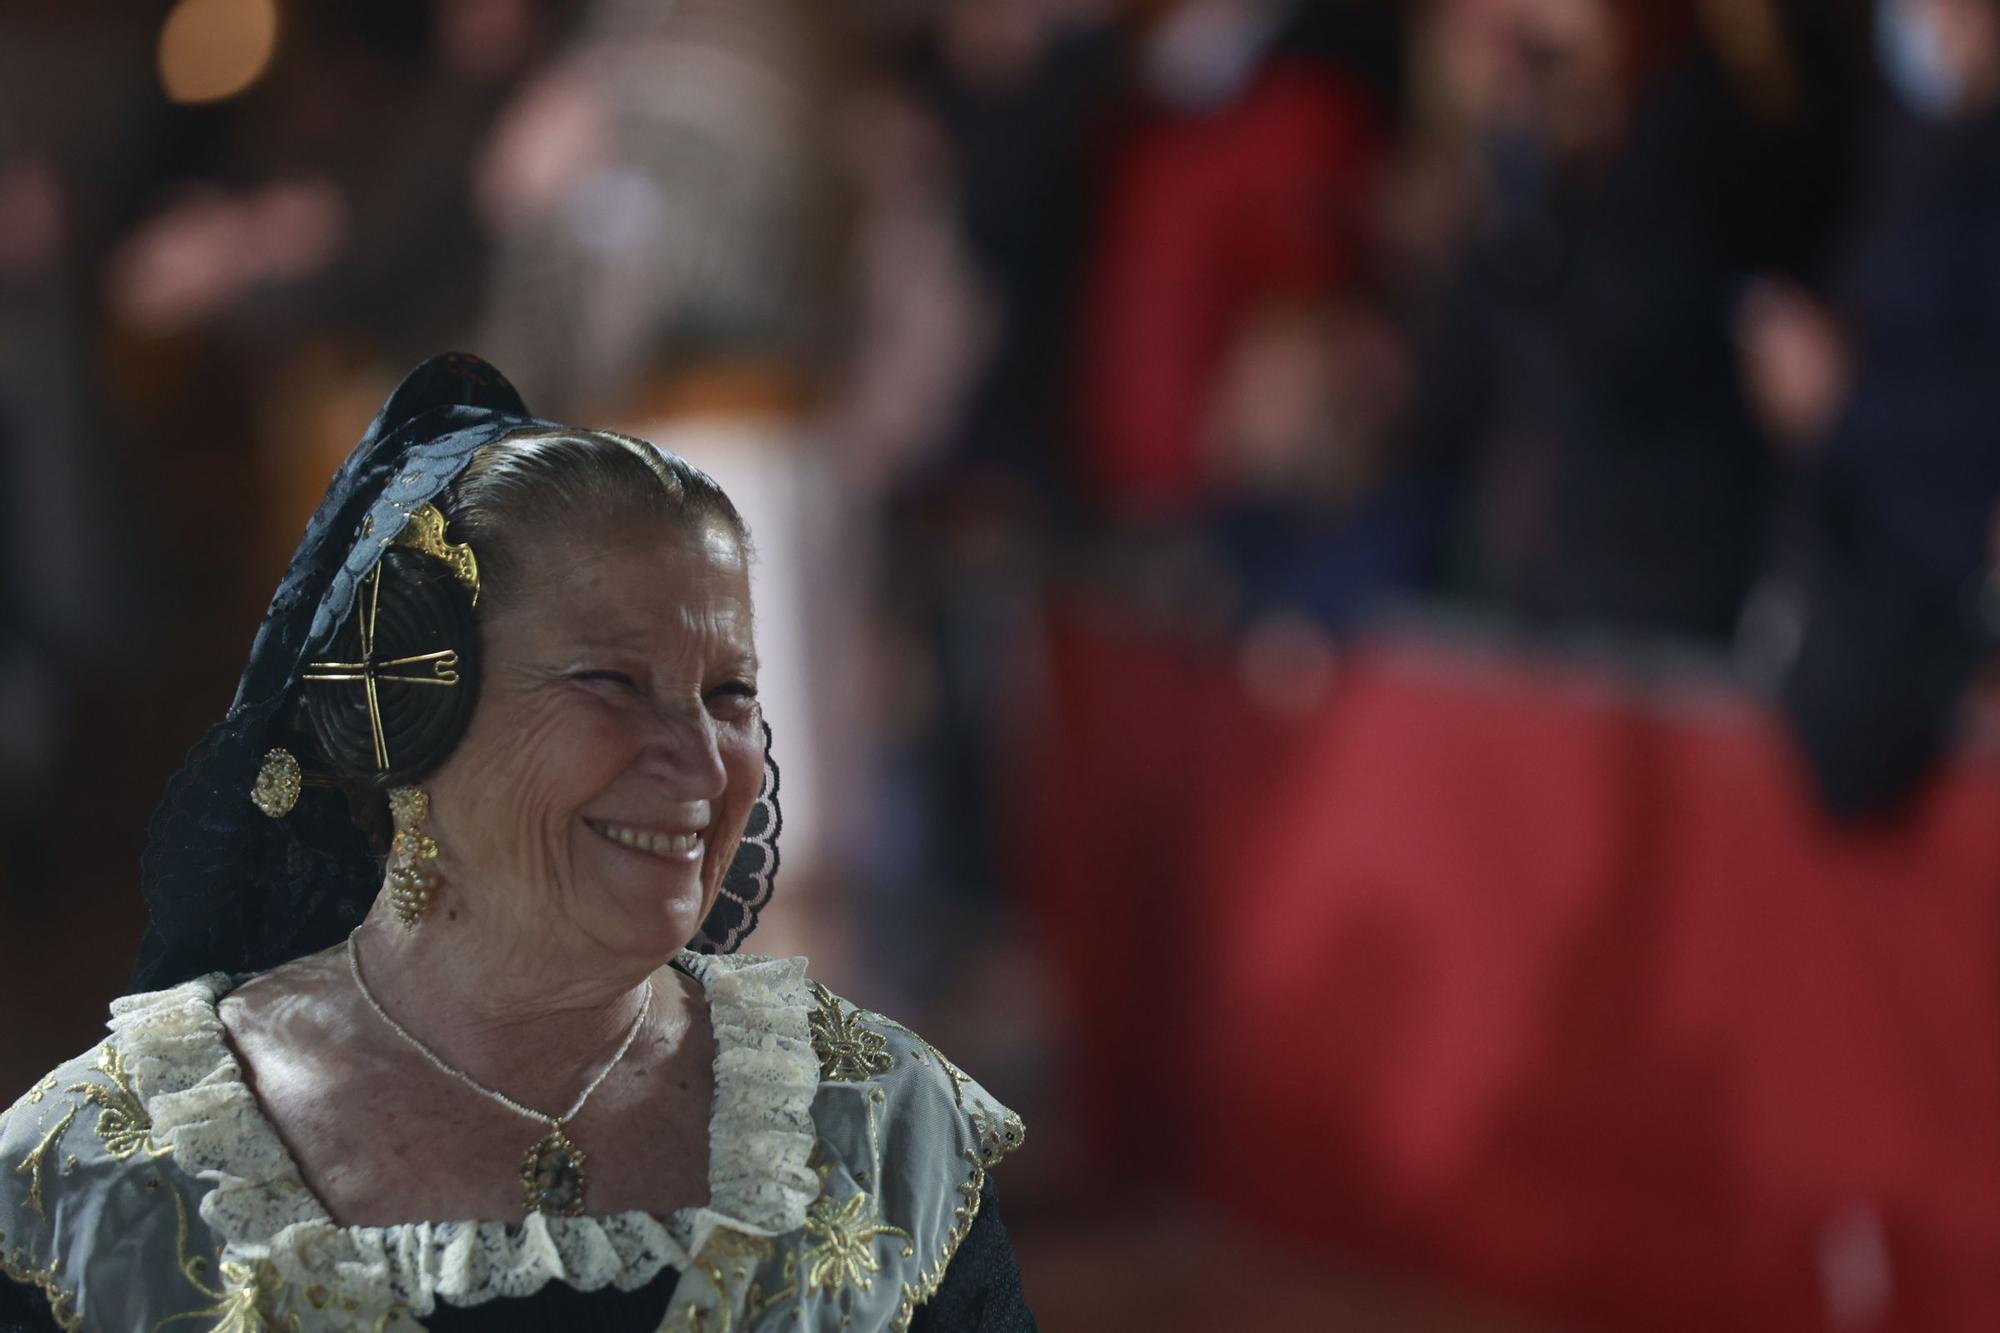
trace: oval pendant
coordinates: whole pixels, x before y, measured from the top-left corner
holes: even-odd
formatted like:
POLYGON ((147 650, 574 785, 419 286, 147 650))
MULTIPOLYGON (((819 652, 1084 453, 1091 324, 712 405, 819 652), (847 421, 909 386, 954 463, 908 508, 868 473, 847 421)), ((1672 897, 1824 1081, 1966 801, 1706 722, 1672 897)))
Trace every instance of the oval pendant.
POLYGON ((528 1210, 563 1216, 582 1214, 587 1184, 586 1155, 558 1126, 529 1149, 523 1160, 521 1174, 524 1190, 524 1202, 528 1210))

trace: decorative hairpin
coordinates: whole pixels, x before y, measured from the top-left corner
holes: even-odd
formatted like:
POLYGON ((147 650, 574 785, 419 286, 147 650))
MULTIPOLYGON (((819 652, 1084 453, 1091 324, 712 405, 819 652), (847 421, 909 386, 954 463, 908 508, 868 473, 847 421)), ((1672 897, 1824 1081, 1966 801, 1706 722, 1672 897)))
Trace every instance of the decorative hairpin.
POLYGON ((473 604, 477 604, 480 588, 479 566, 471 548, 468 544, 448 542, 445 535, 447 519, 435 505, 427 503, 410 512, 403 530, 393 539, 393 543, 430 555, 443 561, 451 568, 454 575, 470 592, 473 604))
MULTIPOLYGON (((379 560, 361 580, 357 609, 361 659, 354 661, 314 661, 306 663, 300 677, 302 681, 359 684, 365 693, 376 769, 386 774, 392 766, 379 695, 380 683, 454 687, 460 683, 460 654, 456 647, 392 658, 376 657, 376 628, 380 607, 383 566, 379 560)), ((414 550, 443 561, 477 604, 480 573, 471 547, 445 539, 446 518, 434 505, 427 503, 407 513, 405 525, 397 535, 383 542, 414 550)))

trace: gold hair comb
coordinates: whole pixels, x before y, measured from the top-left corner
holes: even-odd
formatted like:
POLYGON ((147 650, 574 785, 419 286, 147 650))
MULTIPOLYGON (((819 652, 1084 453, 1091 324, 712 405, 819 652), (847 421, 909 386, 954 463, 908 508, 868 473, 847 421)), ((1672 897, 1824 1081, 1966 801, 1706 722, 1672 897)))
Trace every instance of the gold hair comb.
POLYGON ((449 565, 458 581, 470 591, 474 606, 478 601, 480 582, 477 560, 469 544, 449 542, 445 536, 447 519, 435 505, 426 503, 409 514, 408 520, 402 530, 394 539, 394 544, 419 551, 444 561, 449 565))

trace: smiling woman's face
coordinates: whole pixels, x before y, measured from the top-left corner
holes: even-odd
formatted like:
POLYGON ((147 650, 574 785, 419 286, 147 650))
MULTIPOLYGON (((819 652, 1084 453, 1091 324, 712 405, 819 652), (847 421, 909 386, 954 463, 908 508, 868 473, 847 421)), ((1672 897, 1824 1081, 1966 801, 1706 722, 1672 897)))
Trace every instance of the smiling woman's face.
POLYGON ((520 534, 519 583, 482 616, 482 692, 465 739, 428 783, 445 889, 439 908, 464 911, 550 961, 634 958, 664 959, 690 940, 714 900, 762 783, 764 762, 747 554, 737 534, 723 521, 697 516, 689 527, 649 517, 607 530, 579 523, 589 541, 547 530, 520 534))

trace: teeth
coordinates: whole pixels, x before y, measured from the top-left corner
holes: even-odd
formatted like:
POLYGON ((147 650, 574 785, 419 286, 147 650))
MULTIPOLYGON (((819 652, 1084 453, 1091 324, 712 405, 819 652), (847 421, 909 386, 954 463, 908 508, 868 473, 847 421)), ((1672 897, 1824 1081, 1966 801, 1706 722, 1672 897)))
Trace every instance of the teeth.
POLYGON ((701 836, 699 832, 671 834, 612 824, 596 824, 597 828, 608 838, 623 845, 646 852, 663 855, 685 854, 694 850, 699 844, 701 836))

